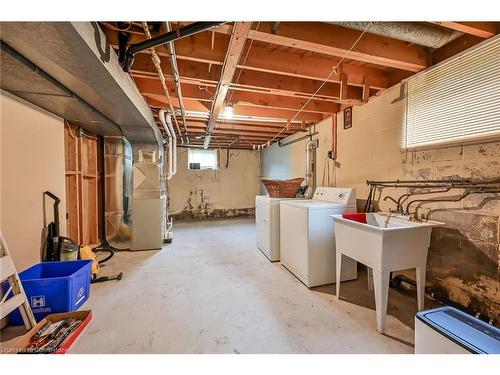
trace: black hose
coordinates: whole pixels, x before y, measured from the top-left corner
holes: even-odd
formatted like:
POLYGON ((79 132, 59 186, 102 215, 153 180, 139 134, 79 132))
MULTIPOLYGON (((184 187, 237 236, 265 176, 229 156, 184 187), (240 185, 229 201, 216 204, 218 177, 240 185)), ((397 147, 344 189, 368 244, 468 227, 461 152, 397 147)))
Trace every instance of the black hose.
POLYGON ((114 248, 106 242, 94 248, 92 248, 93 253, 105 252, 109 253, 109 255, 103 259, 98 261, 99 264, 102 264, 110 260, 115 254, 114 248))

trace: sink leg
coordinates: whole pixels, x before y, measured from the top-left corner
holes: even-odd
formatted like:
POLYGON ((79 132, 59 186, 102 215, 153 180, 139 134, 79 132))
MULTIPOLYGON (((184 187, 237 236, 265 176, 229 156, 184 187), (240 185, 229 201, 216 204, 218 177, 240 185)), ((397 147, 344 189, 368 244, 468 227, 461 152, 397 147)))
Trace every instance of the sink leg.
POLYGON ((367 267, 367 271, 368 289, 369 291, 373 291, 374 290, 373 281, 373 269, 369 267, 367 267))
POLYGON ((416 267, 416 272, 417 294, 417 298, 418 310, 420 311, 424 309, 425 295, 425 289, 426 269, 426 265, 422 265, 418 267, 416 267))
POLYGON ((340 290, 342 262, 342 253, 341 253, 338 251, 336 251, 336 295, 337 299, 340 299, 340 290))
POLYGON ((373 276, 375 295, 376 312, 377 320, 377 332, 384 333, 385 328, 385 324, 387 309, 388 296, 389 286, 390 272, 382 272, 377 270, 373 270, 373 276))

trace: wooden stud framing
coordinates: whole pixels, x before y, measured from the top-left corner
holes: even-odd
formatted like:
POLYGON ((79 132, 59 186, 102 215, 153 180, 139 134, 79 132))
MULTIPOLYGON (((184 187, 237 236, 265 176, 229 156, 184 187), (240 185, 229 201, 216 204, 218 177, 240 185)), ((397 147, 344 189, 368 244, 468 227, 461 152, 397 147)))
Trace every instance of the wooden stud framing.
POLYGON ((88 134, 80 135, 80 129, 75 125, 65 122, 65 138, 66 192, 67 218, 67 232, 68 236, 80 244, 95 244, 100 243, 99 222, 100 213, 99 210, 99 188, 101 179, 98 160, 98 149, 100 140, 96 137, 88 134))

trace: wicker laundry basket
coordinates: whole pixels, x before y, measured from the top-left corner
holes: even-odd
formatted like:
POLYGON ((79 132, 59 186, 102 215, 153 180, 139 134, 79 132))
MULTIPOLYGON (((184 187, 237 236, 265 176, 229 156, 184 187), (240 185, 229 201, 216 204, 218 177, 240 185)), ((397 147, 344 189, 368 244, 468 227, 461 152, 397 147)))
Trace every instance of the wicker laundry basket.
POLYGON ((277 198, 292 198, 296 196, 299 191, 299 187, 304 180, 304 178, 297 178, 286 180, 275 180, 271 179, 261 178, 261 180, 265 187, 270 197, 277 198))

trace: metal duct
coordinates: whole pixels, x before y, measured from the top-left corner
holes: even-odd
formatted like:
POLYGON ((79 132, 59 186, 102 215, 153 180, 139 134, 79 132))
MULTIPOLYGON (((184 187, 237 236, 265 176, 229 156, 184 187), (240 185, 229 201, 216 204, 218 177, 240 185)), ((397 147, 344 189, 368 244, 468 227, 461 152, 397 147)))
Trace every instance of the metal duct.
POLYGON ((133 170, 132 147, 125 137, 104 137, 104 159, 105 189, 105 231, 106 239, 110 245, 117 249, 129 249, 131 244, 132 236, 133 181, 132 176, 133 170))
MULTIPOLYGON (((121 132, 131 143, 140 142, 160 144, 161 138, 150 109, 129 75, 124 73, 119 65, 117 56, 106 39, 104 33, 95 22, 0 22, 2 40, 32 63, 89 105, 120 128, 121 132)), ((108 126, 98 127, 95 132, 100 135, 109 135, 108 126)))
POLYGON ((115 124, 82 99, 73 93, 49 75, 5 43, 1 41, 0 59, 0 80, 1 88, 58 116, 65 119, 90 131, 96 133, 103 129, 110 135, 120 135, 121 131, 115 124))
MULTIPOLYGON (((368 33, 389 37, 395 39, 436 49, 452 41, 462 34, 461 32, 421 22, 371 22, 368 33)), ((328 22, 328 23, 357 30, 364 31, 370 22, 341 22, 328 22)))
MULTIPOLYGON (((105 203, 109 203, 104 210, 109 217, 118 211, 122 212, 121 218, 106 226, 106 236, 118 247, 123 248, 128 241, 130 248, 136 250, 160 248, 162 243, 161 221, 165 214, 165 191, 160 172, 163 168, 163 140, 150 109, 129 75, 122 71, 115 53, 97 23, 79 22, 4 22, 0 24, 2 41, 1 68, 1 82, 2 88, 86 129, 102 136, 125 136, 126 140, 119 137, 123 149, 112 165, 108 165, 108 171, 114 171, 116 181, 107 180, 105 203), (122 179, 122 189, 115 185, 122 179), (133 225, 131 235, 129 231, 131 221, 133 225), (121 208, 117 201, 122 201, 121 208)), ((108 148, 108 160, 112 153, 108 148)))

